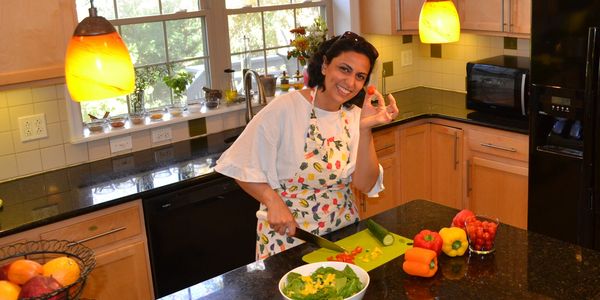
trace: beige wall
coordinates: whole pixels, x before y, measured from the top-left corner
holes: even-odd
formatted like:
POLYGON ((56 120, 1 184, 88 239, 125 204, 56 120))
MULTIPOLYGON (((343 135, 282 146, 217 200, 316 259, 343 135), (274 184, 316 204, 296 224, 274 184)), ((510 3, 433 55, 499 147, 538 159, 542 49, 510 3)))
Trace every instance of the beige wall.
MULTIPOLYGON (((447 44, 442 44, 442 58, 430 58, 430 44, 421 44, 418 35, 412 37, 412 43, 403 44, 401 36, 366 35, 367 39, 373 43, 380 53, 379 63, 393 61, 394 69, 394 75, 386 78, 386 91, 393 91, 402 90, 417 86, 423 86, 465 92, 466 62, 504 54, 507 55, 530 56, 530 44, 529 39, 517 39, 517 50, 504 49, 504 37, 486 36, 462 33, 459 42, 447 44), (413 65, 401 67, 401 53, 408 50, 412 51, 413 65)), ((381 88, 381 74, 373 74, 373 79, 381 88)))
MULTIPOLYGON (((108 138, 80 144, 70 144, 69 138, 64 85, 52 85, 47 87, 0 91, 0 182, 12 179, 123 154, 129 152, 160 146, 166 143, 154 144, 151 141, 150 129, 131 133, 133 149, 111 154, 108 138), (17 123, 18 117, 29 115, 37 113, 45 113, 48 131, 48 138, 25 142, 20 141, 17 123)), ((450 44, 442 45, 442 58, 430 58, 429 45, 419 43, 418 36, 413 36, 413 43, 403 44, 401 36, 382 36, 370 35, 366 37, 380 50, 380 62, 393 61, 394 67, 394 75, 386 78, 387 92, 396 91, 418 86, 426 86, 451 90, 464 91, 465 73, 465 65, 467 61, 503 54, 529 56, 529 40, 518 39, 518 50, 503 50, 503 38, 462 34, 459 42, 450 44), (413 55, 413 65, 401 67, 400 55, 403 50, 411 50, 413 55)), ((218 132, 230 128, 238 127, 244 125, 243 112, 234 112, 206 119, 208 133, 218 132)), ((187 121, 171 125, 173 136, 172 142, 184 140, 189 138, 187 121)), ((372 80, 380 85, 381 76, 375 73, 372 80)))

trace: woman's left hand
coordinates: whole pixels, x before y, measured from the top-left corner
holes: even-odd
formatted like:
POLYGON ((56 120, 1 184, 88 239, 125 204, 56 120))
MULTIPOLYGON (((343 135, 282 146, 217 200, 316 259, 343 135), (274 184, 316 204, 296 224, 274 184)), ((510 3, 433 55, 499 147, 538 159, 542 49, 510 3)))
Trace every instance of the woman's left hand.
POLYGON ((386 105, 384 97, 378 90, 374 90, 374 93, 370 95, 367 93, 364 100, 361 113, 361 118, 360 129, 369 129, 375 126, 391 122, 395 118, 396 118, 399 112, 397 107, 395 98, 389 93, 387 97, 389 104, 386 105), (375 99, 376 105, 372 104, 375 99))

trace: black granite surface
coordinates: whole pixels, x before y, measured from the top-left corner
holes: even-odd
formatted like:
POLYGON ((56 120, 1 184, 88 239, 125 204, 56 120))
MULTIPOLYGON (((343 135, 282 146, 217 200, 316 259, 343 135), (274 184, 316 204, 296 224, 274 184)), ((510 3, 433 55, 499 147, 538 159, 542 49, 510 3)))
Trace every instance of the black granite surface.
MULTIPOLYGON (((452 258, 442 254, 439 259, 439 269, 433 278, 422 278, 407 275, 402 269, 403 255, 369 272, 370 280, 364 299, 587 299, 600 299, 600 252, 581 247, 507 225, 501 224, 498 228, 495 253, 485 255, 471 255, 467 252, 464 256, 452 258)), ((160 299, 283 299, 279 292, 277 284, 282 276, 290 270, 303 264, 302 256, 318 249, 311 244, 303 244, 262 261, 252 263, 160 299)), ((457 210, 423 200, 415 200, 372 217, 379 223, 394 233, 411 238, 422 229, 438 230, 449 225, 457 210)), ((332 233, 329 238, 335 241, 366 228, 363 221, 332 233)))
MULTIPOLYGON (((243 127, 223 132, 102 160, 6 182, 0 184, 0 198, 4 200, 4 206, 0 211, 0 237, 6 236, 118 204, 198 183, 219 175, 213 172, 212 167, 220 155, 243 129, 243 127)), ((394 93, 400 112, 399 116, 391 123, 376 129, 381 129, 423 118, 436 117, 522 133, 529 131, 519 124, 500 122, 491 116, 485 116, 475 119, 468 118, 472 111, 465 109, 465 94, 420 87, 394 93)))

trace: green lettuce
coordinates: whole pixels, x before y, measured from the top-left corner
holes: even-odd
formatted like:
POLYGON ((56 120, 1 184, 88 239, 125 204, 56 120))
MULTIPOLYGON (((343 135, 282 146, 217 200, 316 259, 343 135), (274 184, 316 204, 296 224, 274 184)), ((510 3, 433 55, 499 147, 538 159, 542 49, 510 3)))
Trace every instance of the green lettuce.
POLYGON ((315 300, 319 299, 336 300, 341 300, 351 296, 360 291, 364 286, 354 271, 347 265, 342 272, 331 267, 321 267, 311 274, 313 282, 317 282, 319 280, 318 275, 322 275, 325 279, 328 274, 335 274, 334 286, 327 286, 317 290, 315 294, 302 295, 301 291, 305 289, 305 282, 301 280, 302 275, 294 272, 290 273, 287 277, 287 283, 282 292, 288 297, 295 300, 315 300))

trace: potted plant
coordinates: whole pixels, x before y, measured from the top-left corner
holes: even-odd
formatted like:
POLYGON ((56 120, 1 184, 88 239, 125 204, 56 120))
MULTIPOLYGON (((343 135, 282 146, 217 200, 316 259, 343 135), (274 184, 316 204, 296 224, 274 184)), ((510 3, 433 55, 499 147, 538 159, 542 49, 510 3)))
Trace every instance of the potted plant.
POLYGON ((180 116, 185 108, 185 103, 183 97, 188 85, 192 83, 194 78, 193 74, 189 73, 184 70, 182 70, 172 75, 166 75, 162 77, 163 82, 172 90, 174 98, 173 100, 173 104, 170 109, 171 116, 180 116))
POLYGON ((130 96, 130 113, 133 117, 142 115, 145 111, 144 103, 145 103, 144 99, 146 90, 157 82, 165 72, 164 68, 161 68, 157 66, 148 66, 148 67, 135 68, 135 88, 134 92, 130 96))

